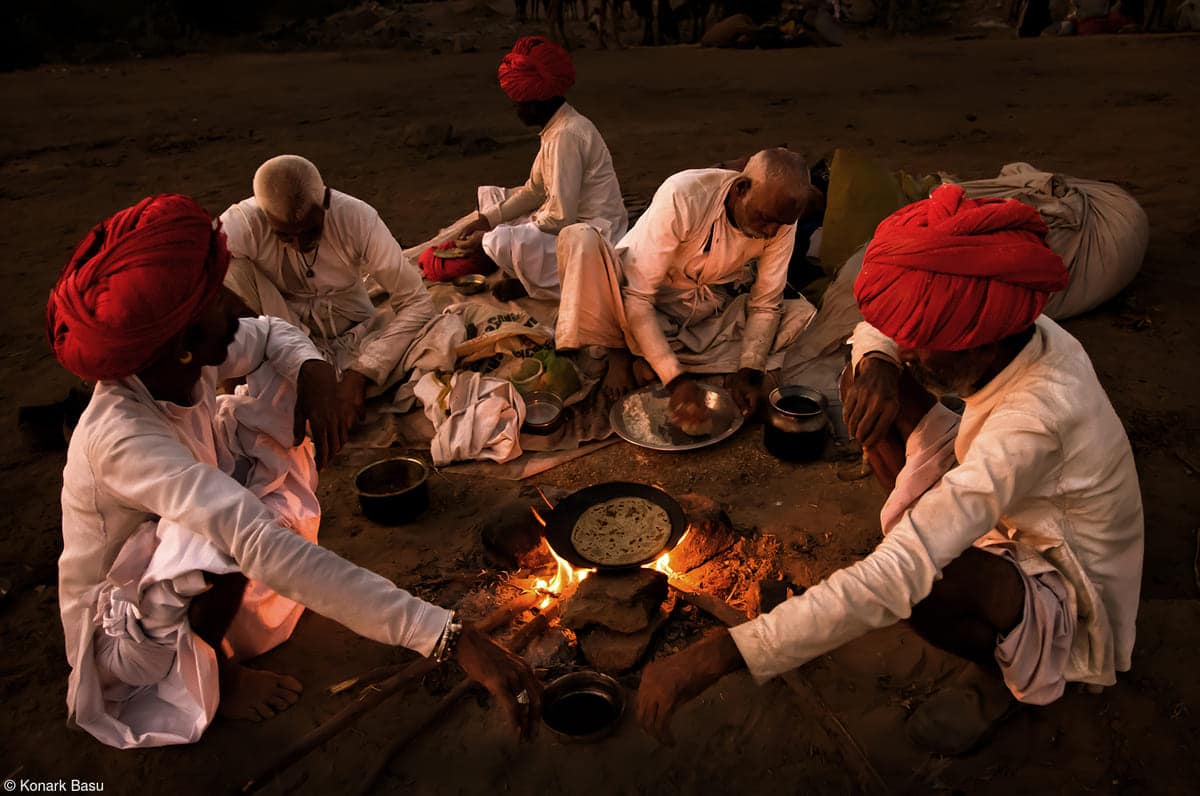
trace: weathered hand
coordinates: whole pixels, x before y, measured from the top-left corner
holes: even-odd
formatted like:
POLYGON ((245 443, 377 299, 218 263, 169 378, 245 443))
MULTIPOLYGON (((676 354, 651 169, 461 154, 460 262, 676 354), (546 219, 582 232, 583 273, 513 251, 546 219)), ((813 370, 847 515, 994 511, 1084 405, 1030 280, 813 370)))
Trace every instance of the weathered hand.
POLYGON ((502 704, 512 723, 522 738, 531 737, 535 733, 541 710, 541 686, 527 663, 470 625, 464 625, 456 650, 456 660, 469 678, 481 684, 502 704), (519 702, 517 697, 523 691, 527 696, 527 703, 519 702))
POLYGON ((861 361, 857 373, 844 397, 843 415, 850 435, 864 447, 869 448, 879 443, 891 427, 899 411, 898 387, 900 379, 900 368, 889 360, 873 357, 861 361))
POLYGON ((313 359, 305 362, 301 368, 297 384, 297 398, 294 419, 294 444, 299 445, 304 439, 306 425, 311 432, 315 447, 315 455, 318 468, 323 468, 345 444, 350 428, 343 422, 338 405, 338 382, 333 367, 322 360, 313 359))
POLYGON ((456 240, 454 244, 457 248, 461 249, 466 252, 471 253, 481 250, 483 245, 484 231, 475 231, 456 240))
POLYGON ((677 377, 669 387, 670 393, 669 406, 670 420, 673 425, 684 429, 698 425, 704 422, 708 416, 708 410, 704 402, 704 395, 695 381, 686 377, 677 377))
POLYGON ((729 632, 723 628, 696 644, 664 659, 653 662, 644 668, 637 696, 637 718, 644 730, 669 746, 675 743, 670 727, 674 712, 682 705, 697 696, 726 674, 745 664, 729 632))
POLYGON ((365 375, 353 370, 348 370, 342 373, 342 380, 338 383, 337 394, 338 406, 342 421, 348 429, 362 421, 364 417, 363 412, 369 380, 365 375))
POLYGON ((728 387, 735 403, 746 418, 752 416, 757 412, 761 402, 762 392, 763 372, 749 368, 742 368, 731 377, 728 387))

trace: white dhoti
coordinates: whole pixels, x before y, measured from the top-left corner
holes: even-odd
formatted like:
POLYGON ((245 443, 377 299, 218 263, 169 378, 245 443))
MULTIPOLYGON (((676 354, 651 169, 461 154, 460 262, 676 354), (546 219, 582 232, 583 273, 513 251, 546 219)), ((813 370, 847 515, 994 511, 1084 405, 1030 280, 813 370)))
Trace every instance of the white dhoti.
MULTIPOLYGON (((506 223, 499 224, 483 236, 483 250, 505 275, 519 280, 531 298, 537 299, 558 300, 559 286, 556 251, 557 236, 541 231, 526 215, 506 223)), ((480 212, 485 212, 503 201, 509 191, 499 186, 480 186, 478 190, 478 201, 480 212)))
MULTIPOLYGON (((621 259, 615 247, 596 231, 580 224, 565 228, 558 236, 559 275, 562 293, 555 338, 558 349, 577 349, 591 344, 608 348, 627 348, 636 355, 643 356, 626 313, 621 289, 624 284, 621 259)), ((660 295, 655 318, 685 371, 710 374, 729 373, 738 370, 744 343, 750 298, 748 294, 735 295, 723 285, 698 285, 695 290, 660 295)), ((796 341, 812 319, 815 311, 806 300, 784 301, 780 322, 768 350, 767 369, 780 368, 787 348, 796 341)))
MULTIPOLYGON (((189 743, 198 740, 214 716, 219 700, 216 651, 191 631, 188 616, 191 600, 208 590, 204 575, 240 571, 236 561, 225 551, 179 524, 164 520, 145 522, 125 543, 96 595, 96 624, 84 627, 79 662, 70 675, 68 702, 76 724, 110 746, 127 748, 189 743)), ((310 442, 298 448, 290 448, 295 391, 272 369, 265 368, 253 373, 235 395, 219 397, 214 429, 218 461, 210 462, 242 483, 295 532, 315 543, 320 521, 320 508, 315 493, 317 475, 310 442)), ((251 580, 223 643, 223 654, 235 660, 256 657, 290 638, 304 607, 251 580)))
MULTIPOLYGON (((1017 532, 997 528, 977 541, 975 547, 1009 560, 1020 574, 1025 589, 1023 616, 1014 629, 997 641, 995 657, 1008 688, 1018 700, 1032 704, 1047 704, 1059 698, 1064 692, 1077 625, 1076 589, 1054 562, 1056 555, 1018 538, 1017 532)), ((886 534, 919 497, 935 485, 956 463, 954 445, 960 417, 940 403, 934 406, 909 437, 906 448, 906 464, 897 477, 896 485, 881 511, 882 526, 886 534)))

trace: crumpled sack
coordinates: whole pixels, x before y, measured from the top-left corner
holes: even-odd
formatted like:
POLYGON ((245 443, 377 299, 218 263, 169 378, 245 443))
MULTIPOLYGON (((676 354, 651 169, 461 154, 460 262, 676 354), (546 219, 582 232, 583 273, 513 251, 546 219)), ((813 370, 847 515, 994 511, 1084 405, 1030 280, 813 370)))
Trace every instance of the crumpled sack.
POLYGON ((430 444, 432 460, 436 467, 456 461, 484 459, 504 463, 521 455, 520 428, 525 418, 525 403, 511 382, 461 370, 447 380, 435 373, 427 374, 417 385, 415 391, 424 408, 424 413, 436 431, 430 444))
POLYGON ((457 346, 456 353, 460 361, 474 370, 488 371, 497 366, 505 355, 525 358, 546 347, 553 339, 553 331, 528 314, 520 310, 500 309, 487 304, 475 302, 462 302, 446 307, 446 314, 459 314, 467 330, 467 339, 457 346), (480 366, 470 365, 491 358, 496 358, 493 363, 480 366))

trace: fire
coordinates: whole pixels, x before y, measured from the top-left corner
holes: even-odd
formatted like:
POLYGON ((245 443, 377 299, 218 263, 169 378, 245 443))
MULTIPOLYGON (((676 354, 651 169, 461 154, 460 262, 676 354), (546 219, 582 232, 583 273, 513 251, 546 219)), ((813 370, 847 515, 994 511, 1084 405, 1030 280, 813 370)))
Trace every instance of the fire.
MULTIPOLYGON (((670 550, 660 556, 656 561, 651 564, 646 565, 646 567, 660 572, 668 576, 668 578, 676 578, 681 575, 671 568, 670 563, 670 550)), ((690 527, 680 538, 675 546, 676 548, 684 542, 690 532, 690 527)))
POLYGON ((556 573, 549 582, 540 578, 535 581, 534 588, 540 593, 546 593, 546 597, 539 603, 538 608, 543 609, 547 608, 554 597, 560 596, 570 587, 576 585, 586 579, 594 570, 573 567, 550 548, 547 546, 556 562, 556 573))
MULTIPOLYGON (((576 586, 594 572, 594 569, 574 568, 547 545, 556 563, 556 573, 549 582, 540 577, 532 584, 535 591, 547 595, 538 604, 539 610, 543 610, 549 606, 554 598, 560 596, 571 587, 576 586)), ((645 568, 653 569, 664 574, 669 578, 677 578, 681 575, 670 567, 670 551, 664 553, 652 563, 644 565, 645 568)), ((677 547, 687 538, 690 529, 680 537, 677 547)), ((535 509, 534 514, 541 520, 535 509)))

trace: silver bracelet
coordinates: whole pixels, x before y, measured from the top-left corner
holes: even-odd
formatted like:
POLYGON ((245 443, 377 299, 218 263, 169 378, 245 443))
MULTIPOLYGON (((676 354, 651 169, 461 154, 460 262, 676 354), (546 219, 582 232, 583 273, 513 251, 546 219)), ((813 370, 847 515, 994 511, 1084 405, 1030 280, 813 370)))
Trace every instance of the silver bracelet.
POLYGON ((452 656, 456 649, 458 640, 462 632, 463 627, 462 623, 457 621, 457 615, 452 610, 450 616, 435 647, 431 657, 438 663, 443 662, 452 656))

